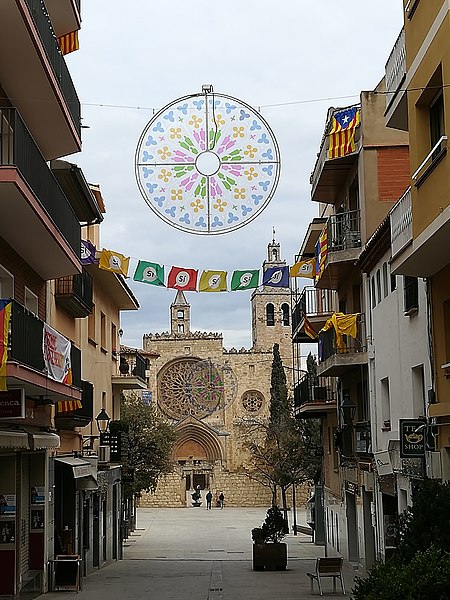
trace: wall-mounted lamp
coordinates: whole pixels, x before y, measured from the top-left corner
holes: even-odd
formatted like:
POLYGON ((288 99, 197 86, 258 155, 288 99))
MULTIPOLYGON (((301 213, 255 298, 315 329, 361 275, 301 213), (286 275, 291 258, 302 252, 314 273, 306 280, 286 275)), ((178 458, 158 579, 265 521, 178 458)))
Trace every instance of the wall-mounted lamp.
POLYGON ((110 418, 106 412, 104 408, 103 407, 98 415, 97 414, 96 420, 98 429, 100 433, 105 433, 107 432, 109 428, 110 418))
POLYGON ((344 425, 351 425, 353 422, 356 414, 357 406, 350 397, 350 395, 346 393, 340 407, 340 411, 344 425))
POLYGON ((124 333, 123 329, 121 327, 118 331, 119 338, 120 337, 122 337, 124 333))

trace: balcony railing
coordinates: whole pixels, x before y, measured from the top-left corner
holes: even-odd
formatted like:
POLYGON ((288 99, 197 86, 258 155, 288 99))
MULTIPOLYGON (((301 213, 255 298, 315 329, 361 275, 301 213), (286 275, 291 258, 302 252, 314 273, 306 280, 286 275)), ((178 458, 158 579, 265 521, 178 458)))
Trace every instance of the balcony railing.
POLYGON ((319 364, 336 355, 349 355, 366 352, 366 340, 364 315, 358 315, 356 323, 356 337, 354 338, 348 335, 342 335, 340 342, 333 327, 329 328, 328 330, 319 332, 319 364))
POLYGON ((80 224, 67 198, 61 189, 16 109, 0 108, 0 166, 15 166, 20 171, 42 206, 46 211, 75 253, 79 258, 81 249, 81 235, 80 224))
POLYGON ((333 402, 335 399, 335 394, 330 384, 330 378, 317 376, 310 373, 305 373, 304 375, 296 385, 294 389, 294 405, 296 409, 307 403, 322 403, 333 402))
POLYGON ((124 377, 131 377, 129 376, 137 377, 145 381, 146 377, 147 361, 139 352, 130 353, 132 352, 120 352, 119 369, 118 375, 124 377))
POLYGON ((332 313, 337 311, 338 307, 337 293, 335 290, 321 289, 308 286, 301 291, 299 298, 294 308, 292 318, 293 330, 294 332, 305 317, 312 318, 333 314, 332 313))
POLYGON ((402 29, 387 62, 385 67, 386 89, 386 106, 388 107, 404 80, 406 75, 406 57, 405 34, 404 28, 402 29))
MULTIPOLYGON (((12 307, 10 323, 10 330, 8 348, 8 360, 15 361, 43 373, 45 368, 43 352, 43 332, 44 322, 22 305, 15 300, 12 300, 12 307)), ((71 349, 72 377, 74 386, 81 387, 81 351, 72 344, 71 349)))
POLYGON ((57 40, 52 28, 50 18, 45 9, 45 6, 42 0, 25 0, 32 16, 48 58, 65 99, 69 111, 78 134, 80 137, 81 131, 81 115, 80 102, 74 85, 57 40))
POLYGON ((57 279, 55 283, 55 298, 57 303, 72 316, 76 318, 81 318, 85 317, 92 312, 93 302, 93 283, 92 276, 83 268, 82 273, 64 277, 57 279))
POLYGON ((335 214, 329 217, 327 225, 328 237, 328 252, 347 250, 360 247, 361 243, 360 210, 354 210, 335 214))
POLYGON ((413 240, 412 223, 412 215, 411 192, 411 188, 409 188, 405 193, 390 211, 391 246, 392 257, 394 257, 407 245, 413 240))

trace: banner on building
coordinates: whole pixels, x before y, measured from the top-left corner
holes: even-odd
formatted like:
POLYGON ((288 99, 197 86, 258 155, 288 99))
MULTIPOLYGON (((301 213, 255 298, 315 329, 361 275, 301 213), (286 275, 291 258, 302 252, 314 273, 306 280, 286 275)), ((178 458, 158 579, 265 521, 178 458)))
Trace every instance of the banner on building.
POLYGON ((43 330, 43 352, 44 362, 47 372, 48 377, 58 382, 68 384, 72 384, 71 353, 71 342, 51 327, 46 323, 44 323, 43 330))

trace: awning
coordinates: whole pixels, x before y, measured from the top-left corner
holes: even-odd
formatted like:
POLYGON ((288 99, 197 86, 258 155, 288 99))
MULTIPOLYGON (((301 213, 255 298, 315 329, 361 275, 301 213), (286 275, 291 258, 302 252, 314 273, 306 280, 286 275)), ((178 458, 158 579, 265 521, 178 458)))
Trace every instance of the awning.
POLYGON ((32 433, 33 443, 33 449, 35 450, 39 449, 56 448, 60 447, 60 436, 54 433, 46 432, 40 432, 38 433, 32 433))
POLYGON ((28 433, 22 431, 6 430, 0 430, 0 448, 29 449, 28 437, 28 433))
POLYGON ((60 462, 72 467, 73 474, 74 478, 88 477, 93 475, 95 472, 95 468, 88 462, 76 457, 55 457, 55 461, 60 462))
POLYGON ((98 489, 98 485, 97 481, 94 476, 90 475, 91 476, 77 478, 76 481, 76 489, 79 490, 96 490, 98 489))

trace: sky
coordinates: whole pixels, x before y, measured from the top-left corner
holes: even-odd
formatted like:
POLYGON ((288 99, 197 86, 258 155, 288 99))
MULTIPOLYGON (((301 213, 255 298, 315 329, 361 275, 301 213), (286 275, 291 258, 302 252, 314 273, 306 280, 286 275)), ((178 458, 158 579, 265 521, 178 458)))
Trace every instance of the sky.
MULTIPOLYGON (((344 107, 358 101, 360 92, 374 89, 384 75, 385 65, 403 24, 401 0, 340 0, 298 1, 232 0, 217 4, 202 0, 192 3, 179 0, 83 0, 79 50, 65 57, 81 102, 83 151, 66 158, 80 166, 89 182, 100 185, 107 211, 101 227, 101 246, 131 257, 128 284, 141 305, 139 310, 121 313, 122 344, 141 348, 143 334, 170 330, 169 309, 177 291, 132 281, 133 271, 138 259, 190 268, 228 270, 261 268, 274 233, 284 259, 291 265, 302 243, 309 222, 318 214, 318 205, 310 201, 310 178, 320 146, 329 107, 344 107), (281 174, 276 192, 264 211, 242 228, 219 236, 192 235, 169 226, 152 212, 139 191, 135 175, 135 153, 141 134, 154 113, 181 97, 202 92, 202 84, 212 84, 216 93, 232 96, 256 109, 270 126, 280 148, 281 174)), ((250 291, 209 293, 186 292, 191 307, 191 330, 223 332, 225 348, 251 347, 250 291)))

